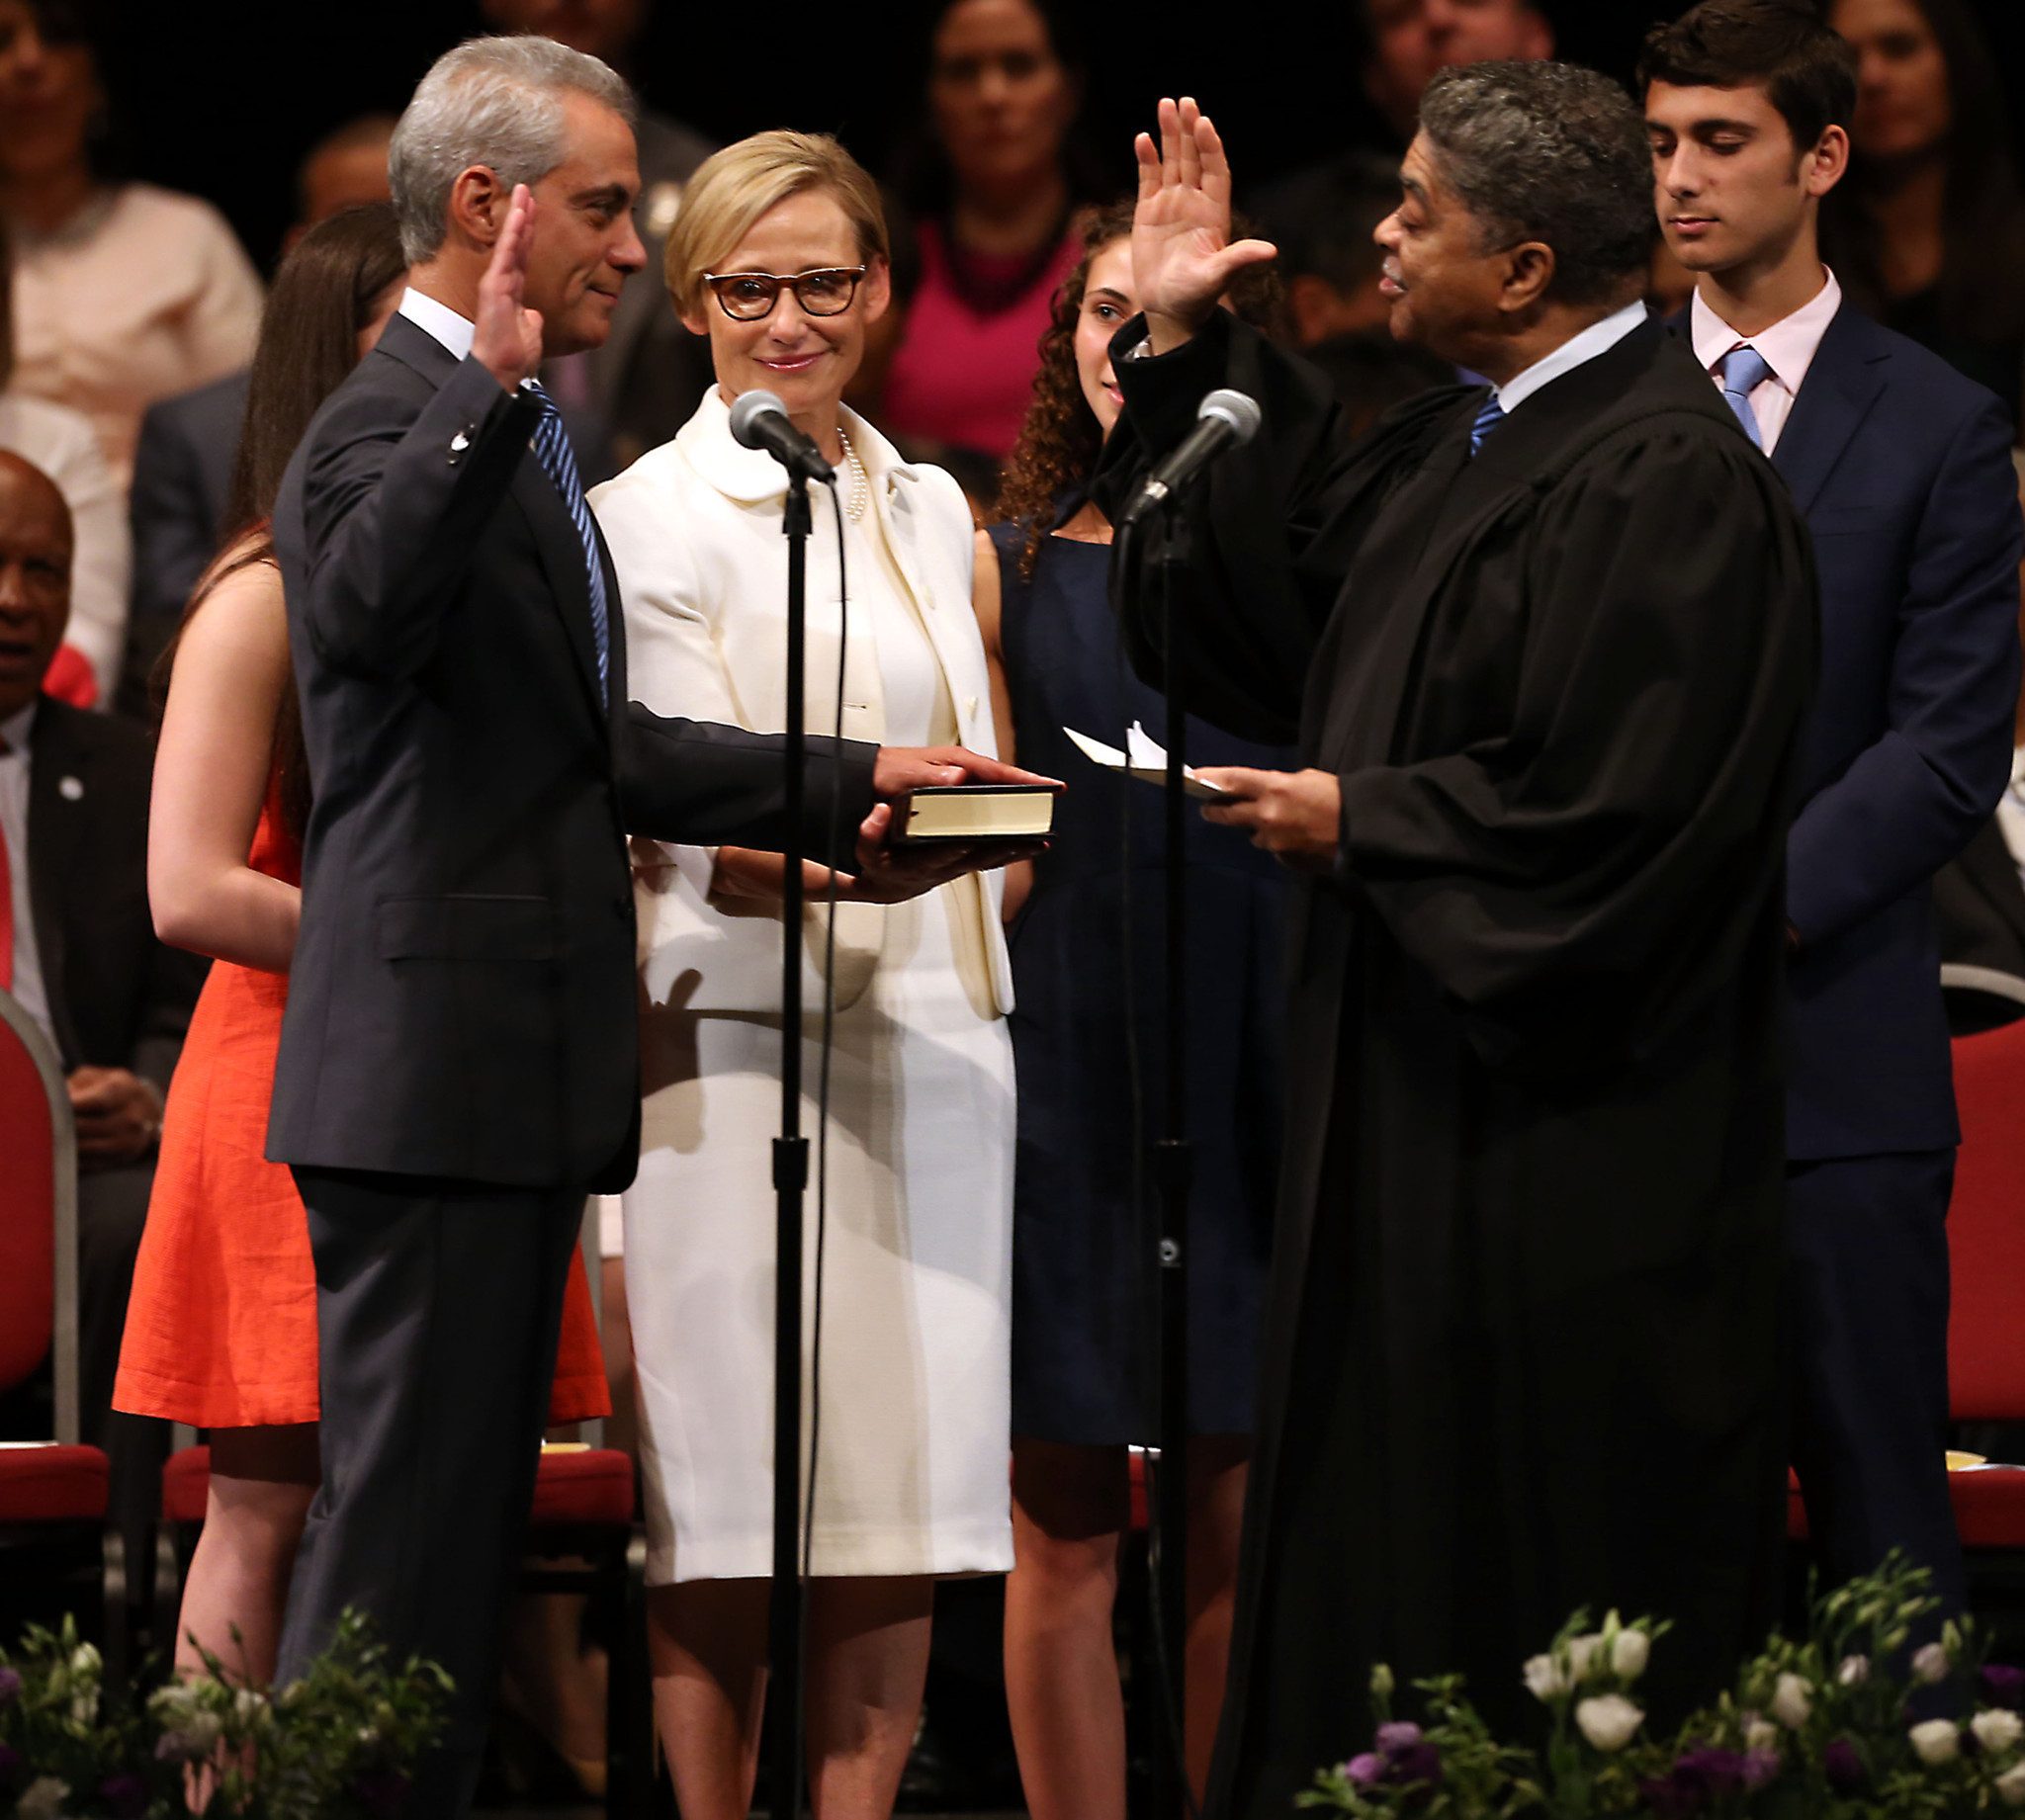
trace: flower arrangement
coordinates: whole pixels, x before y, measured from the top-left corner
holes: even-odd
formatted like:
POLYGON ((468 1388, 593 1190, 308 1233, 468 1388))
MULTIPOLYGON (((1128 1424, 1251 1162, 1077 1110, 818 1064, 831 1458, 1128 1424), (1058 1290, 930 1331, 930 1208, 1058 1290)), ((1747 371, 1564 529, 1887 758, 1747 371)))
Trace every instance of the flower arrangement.
POLYGON ((1959 1820, 2025 1810, 2025 1670, 1985 1662, 1974 1625, 1949 1621, 1937 1639, 1907 1653, 1914 1628, 1937 1607, 1926 1573, 1893 1554, 1877 1573, 1815 1599, 1805 1640, 1773 1636, 1715 1705, 1693 1714, 1669 1740, 1650 1735, 1635 1687, 1667 1625, 1609 1614, 1597 1630, 1581 1611, 1520 1673, 1527 1690, 1546 1708, 1550 1727, 1544 1753, 1499 1743, 1468 1704, 1458 1676, 1423 1680, 1424 1724, 1393 1717, 1393 1675, 1381 1664, 1370 1678, 1375 1726, 1371 1748, 1323 1773, 1298 1804, 1365 1816, 1411 1814, 1433 1820, 1602 1820, 1608 1816, 1653 1816, 1657 1820, 1959 1820))
POLYGON ((170 1682, 139 1702, 107 1691, 99 1653, 66 1618, 58 1632, 32 1626, 15 1652, 0 1651, 0 1813, 28 1820, 182 1820, 193 1811, 214 1820, 391 1820, 405 1808, 408 1770, 439 1732, 449 1678, 433 1665, 414 1660, 395 1667, 360 1615, 346 1612, 330 1647, 301 1679, 271 1694, 227 1678, 222 1662, 206 1654, 206 1677, 170 1682))

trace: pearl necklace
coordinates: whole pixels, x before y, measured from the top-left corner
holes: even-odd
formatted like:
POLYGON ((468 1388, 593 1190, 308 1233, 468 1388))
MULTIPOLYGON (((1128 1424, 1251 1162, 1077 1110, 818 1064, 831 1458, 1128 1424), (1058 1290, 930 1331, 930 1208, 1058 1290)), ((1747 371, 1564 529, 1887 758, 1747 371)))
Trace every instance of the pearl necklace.
POLYGON ((868 473, 840 423, 837 432, 842 447, 849 483, 845 504, 846 515, 853 523, 861 520, 869 504, 870 485, 868 473))

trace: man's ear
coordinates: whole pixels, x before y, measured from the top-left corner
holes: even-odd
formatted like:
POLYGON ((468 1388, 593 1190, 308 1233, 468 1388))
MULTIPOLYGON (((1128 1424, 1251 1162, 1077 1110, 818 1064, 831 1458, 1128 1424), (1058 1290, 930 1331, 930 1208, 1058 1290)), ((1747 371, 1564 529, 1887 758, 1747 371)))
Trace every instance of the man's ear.
POLYGON ((503 223, 511 193, 488 166, 473 165, 460 172, 453 183, 447 211, 448 224, 472 244, 487 249, 494 243, 503 223))
POLYGON ((1499 305, 1502 310, 1515 313, 1536 307, 1545 298, 1555 272, 1555 257, 1550 246, 1539 241, 1527 241, 1505 253, 1506 269, 1499 305))
POLYGON ((1850 143, 1847 131, 1840 126, 1832 125, 1825 129, 1819 141, 1802 160, 1801 181, 1807 195, 1818 199, 1834 188, 1848 171, 1850 143))

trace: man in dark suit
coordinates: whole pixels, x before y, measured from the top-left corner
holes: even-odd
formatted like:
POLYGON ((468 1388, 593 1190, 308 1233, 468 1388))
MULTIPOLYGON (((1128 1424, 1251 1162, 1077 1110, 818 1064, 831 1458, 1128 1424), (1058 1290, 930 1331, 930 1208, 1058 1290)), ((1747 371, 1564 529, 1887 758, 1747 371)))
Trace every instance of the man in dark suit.
POLYGON ((164 1096, 205 973, 204 963, 155 939, 146 895, 146 837, 152 747, 140 731, 105 716, 79 711, 41 692, 68 615, 72 526, 55 483, 16 455, 0 453, 0 982, 49 1033, 65 1067, 78 1137, 80 1410, 83 1438, 107 1447, 114 1464, 114 1509, 134 1542, 159 1502, 158 1470, 166 1450, 167 1426, 113 1414, 110 1407, 131 1279, 149 1198, 164 1096))
POLYGON ((1821 585, 1822 663, 1788 860, 1791 1027, 1788 1280, 1796 1361, 1793 1454, 1823 1565, 1838 1579, 1871 1570, 1895 1545, 1932 1570, 1944 1600, 1959 1605, 1962 1568, 1945 1477, 1949 1271, 1945 1227, 1958 1132, 1930 906, 1930 882, 1990 814, 2008 778, 2020 664, 2017 632, 2020 520, 2005 410, 1995 397, 1844 303, 1815 246, 1819 200, 1844 175, 1855 91, 1855 53, 1800 0, 1708 0, 1647 40, 1641 70, 1662 227, 1671 250, 1696 276, 1696 296, 1677 326, 1744 427, 1785 477, 1812 531, 1821 585))
MULTIPOLYGON (((656 717, 627 702, 618 587, 552 400, 526 383, 544 360, 596 345, 642 249, 630 219, 638 184, 626 85, 600 62, 545 39, 478 39, 439 58, 401 118, 390 161, 412 283, 377 347, 325 404, 288 469, 273 521, 315 796, 305 846, 303 911, 275 1083, 269 1155, 295 1167, 319 1273, 323 1477, 293 1582, 279 1675, 298 1674, 348 1604, 366 1609, 396 1646, 441 1662, 458 1686, 446 1739, 421 1773, 412 1812, 453 1816, 468 1805, 498 1662, 502 1609, 535 1472, 569 1260, 587 1191, 620 1189, 635 1170, 640 1110, 633 901, 625 834, 779 849, 788 841, 780 738, 656 717)), ((956 748, 902 751, 817 740, 808 769, 805 849, 886 896, 933 885, 962 862, 895 860, 882 847, 890 796, 923 783, 1024 776, 956 748)))

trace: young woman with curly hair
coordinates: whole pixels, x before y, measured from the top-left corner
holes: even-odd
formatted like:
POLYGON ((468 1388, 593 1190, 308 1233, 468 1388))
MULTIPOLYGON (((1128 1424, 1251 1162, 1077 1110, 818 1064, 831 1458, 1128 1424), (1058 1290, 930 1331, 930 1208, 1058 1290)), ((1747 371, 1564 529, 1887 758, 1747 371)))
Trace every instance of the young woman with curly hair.
MULTIPOLYGON (((1154 1439, 1155 1211, 1138 1163, 1148 1131, 1134 1109, 1161 1104, 1162 838, 1160 793, 1094 767, 1065 736, 1069 727, 1119 746, 1134 719, 1164 739, 1163 701, 1128 670, 1104 591, 1110 527, 1086 490, 1121 402, 1108 360, 1109 338, 1134 313, 1129 206, 1101 212, 1087 228, 1083 257, 1057 295, 1032 400, 1001 493, 1005 520, 979 536, 979 573, 987 642, 1001 646, 1022 761, 1071 782, 1011 932, 1016 1006, 1011 1018, 1018 1091, 1014 1191, 1012 1428, 1015 1566, 1007 1591, 1006 1671, 1015 1739, 1033 1820, 1121 1820, 1125 1810, 1124 1719, 1110 1621, 1128 1517, 1127 1444, 1154 1439)), ((1189 1506, 1189 1575, 1186 1732, 1189 1775, 1200 1792, 1221 1700, 1251 1429, 1255 1351, 1276 1175, 1282 888, 1277 866, 1234 831, 1189 819, 1191 1095, 1195 1173, 1191 1226, 1189 1506)), ((1283 766, 1288 757, 1189 721, 1186 746, 1192 761, 1283 766)), ((1229 303, 1255 322, 1275 312, 1277 280, 1255 273, 1229 303)))

